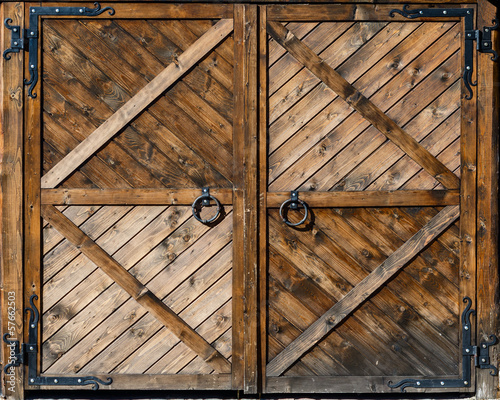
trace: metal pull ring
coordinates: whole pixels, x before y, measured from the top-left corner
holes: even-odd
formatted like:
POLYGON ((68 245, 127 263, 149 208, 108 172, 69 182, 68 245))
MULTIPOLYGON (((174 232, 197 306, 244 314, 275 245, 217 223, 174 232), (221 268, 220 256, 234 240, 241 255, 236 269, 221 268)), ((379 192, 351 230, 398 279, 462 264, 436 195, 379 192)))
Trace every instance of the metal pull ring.
POLYGON ((210 195, 209 188, 202 188, 202 195, 195 199, 192 205, 192 213, 196 220, 204 224, 208 224, 215 221, 219 217, 221 213, 222 208, 220 203, 214 196, 210 195), (201 218, 199 213, 198 206, 206 206, 210 206, 210 201, 214 200, 217 206, 217 211, 215 215, 211 218, 206 220, 201 218))
POLYGON ((284 201, 280 207, 279 214, 285 224, 292 227, 301 225, 307 220, 308 216, 308 207, 306 203, 298 198, 298 191, 291 191, 291 198, 284 201), (288 220, 288 209, 298 210, 300 204, 303 207, 305 211, 304 217, 297 223, 293 223, 288 220))

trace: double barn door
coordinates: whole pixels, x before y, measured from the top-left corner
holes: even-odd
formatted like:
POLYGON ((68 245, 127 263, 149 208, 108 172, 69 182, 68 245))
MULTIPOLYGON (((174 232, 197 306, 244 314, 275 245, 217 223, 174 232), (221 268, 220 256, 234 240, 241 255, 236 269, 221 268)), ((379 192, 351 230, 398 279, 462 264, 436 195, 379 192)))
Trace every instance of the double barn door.
MULTIPOLYGON (((475 302, 475 104, 462 80, 463 29, 460 17, 412 19, 390 11, 404 5, 271 5, 102 3, 114 9, 83 17, 39 13, 39 61, 36 81, 25 101, 25 304, 34 293, 33 306, 39 310, 37 373, 45 384, 27 389, 82 388, 77 384, 60 386, 63 377, 89 377, 103 390, 159 389, 244 390, 249 393, 375 393, 400 391, 399 381, 437 384, 437 391, 471 391, 475 380, 456 385, 463 377, 462 336, 467 296, 475 302), (213 200, 193 203, 203 192, 207 187, 213 200), (211 222, 202 222, 215 214, 215 198, 220 202, 219 215, 211 222), (291 190, 306 204, 295 209, 291 190)), ((18 16, 28 15, 37 4, 26 4, 18 16)), ((58 3, 61 14, 69 4, 58 3)))

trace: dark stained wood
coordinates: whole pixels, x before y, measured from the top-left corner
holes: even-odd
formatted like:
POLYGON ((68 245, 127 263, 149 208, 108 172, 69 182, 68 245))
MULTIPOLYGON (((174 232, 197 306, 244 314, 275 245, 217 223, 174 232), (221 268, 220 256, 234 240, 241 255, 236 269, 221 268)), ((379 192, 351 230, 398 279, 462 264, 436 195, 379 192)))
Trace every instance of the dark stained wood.
POLYGON ((98 128, 84 141, 79 144, 69 155, 42 178, 42 188, 54 187, 72 172, 144 109, 196 63, 202 57, 231 32, 233 27, 232 20, 222 20, 179 57, 177 63, 172 63, 165 69, 103 124, 98 128))
MULTIPOLYGON (((24 52, 17 54, 11 54, 10 61, 2 60, 0 68, 0 127, 1 133, 0 137, 1 209, 0 217, 1 237, 0 250, 1 254, 0 263, 1 304, 2 314, 0 318, 1 326, 1 335, 9 333, 12 338, 23 339, 24 314, 23 309, 24 301, 23 278, 23 235, 24 231, 23 222, 23 197, 24 193, 23 182, 24 149, 23 132, 23 104, 24 100, 23 79, 23 70, 24 52)), ((0 386, 3 395, 12 400, 24 399, 24 371, 19 368, 9 368, 6 373, 2 370, 2 382, 0 386)), ((12 19, 11 24, 23 26, 24 20, 24 3, 2 3, 0 7, 0 14, 2 21, 8 17, 12 19)), ((2 28, 0 35, 0 41, 2 49, 10 48, 11 32, 2 28)), ((3 343, 0 352, 2 369, 9 363, 10 350, 3 343)))
MULTIPOLYGON (((498 110, 499 98, 499 91, 492 89, 498 86, 499 78, 498 69, 487 54, 478 54, 478 110, 477 119, 478 123, 477 198, 477 315, 478 341, 488 341, 490 333, 500 336, 500 306, 498 301, 500 288, 500 283, 498 265, 498 235, 499 231, 498 208, 498 189, 499 169, 498 160, 499 144, 498 140, 499 120, 498 110)), ((500 397, 500 388, 497 377, 492 376, 485 370, 477 370, 477 386, 476 397, 481 400, 500 397)), ((498 9, 486 1, 479 1, 478 29, 484 26, 491 26, 491 22, 495 17, 498 9)), ((498 365, 499 350, 490 349, 491 365, 498 365)), ((498 50, 498 34, 492 46, 498 50)))
POLYGON ((360 93, 335 71, 298 39, 280 23, 268 22, 268 30, 272 36, 292 54, 350 105, 360 113, 387 137, 397 145, 446 187, 450 189, 459 188, 459 179, 449 169, 436 159, 376 106, 360 93))
MULTIPOLYGON (((409 206, 424 206, 455 205, 459 204, 459 190, 453 190, 444 191, 432 190, 426 191, 422 190, 406 191, 399 190, 397 191, 367 191, 357 192, 353 191, 347 192, 299 192, 299 198, 307 203, 310 207, 386 207, 409 206)), ((282 203, 290 198, 290 192, 269 192, 267 195, 267 207, 280 207, 282 203)))
MULTIPOLYGON (((91 189, 64 189, 42 189, 41 200, 41 204, 60 205, 192 205, 195 199, 203 194, 200 189, 91 189)), ((210 194, 216 198, 222 204, 232 204, 232 196, 233 194, 231 189, 211 189, 210 194)), ((431 191, 438 193, 435 197, 439 197, 439 191, 431 191)))
MULTIPOLYGON (((396 13, 392 18, 389 11, 399 7, 392 5, 384 5, 358 4, 354 5, 342 4, 337 4, 325 6, 321 5, 302 5, 272 5, 268 7, 268 12, 269 20, 284 21, 352 21, 360 20, 365 21, 393 21, 395 20, 404 21, 408 20, 396 13)), ((422 4, 417 7, 425 8, 432 5, 422 4)), ((459 19, 446 18, 447 21, 453 20, 458 21, 459 19)), ((431 19, 435 21, 439 19, 431 19)))
POLYGON ((415 235, 395 252, 352 290, 311 326, 279 355, 267 365, 267 376, 279 376, 301 355, 315 344, 326 334, 343 320, 365 300, 369 297, 419 252, 445 229, 458 218, 459 207, 455 206, 448 206, 415 235))
POLYGON ((231 368, 230 363, 219 353, 214 349, 188 325, 123 267, 112 258, 60 212, 52 206, 43 206, 43 216, 84 254, 97 265, 142 306, 150 312, 172 332, 187 344, 217 370, 223 373, 229 372, 231 368))

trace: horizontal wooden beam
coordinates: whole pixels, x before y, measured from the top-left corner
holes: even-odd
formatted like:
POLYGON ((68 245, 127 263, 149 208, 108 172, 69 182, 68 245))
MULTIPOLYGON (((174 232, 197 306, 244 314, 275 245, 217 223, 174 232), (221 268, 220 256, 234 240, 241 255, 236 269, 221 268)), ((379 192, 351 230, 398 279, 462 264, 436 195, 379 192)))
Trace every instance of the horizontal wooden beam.
MULTIPOLYGON (((270 5, 267 9, 267 16, 268 20, 284 21, 308 21, 392 21, 409 21, 403 16, 396 13, 393 18, 390 15, 391 10, 403 7, 392 4, 383 5, 381 4, 330 4, 326 5, 296 4, 287 4, 285 5, 270 5)), ((414 5, 410 8, 427 8, 430 6, 434 7, 436 5, 422 4, 414 5)), ((449 22, 456 21, 460 21, 460 18, 451 18, 440 18, 440 20, 449 22)), ((416 19, 416 21, 422 21, 425 19, 416 19)), ((431 21, 438 21, 434 17, 431 21)))
POLYGON ((409 263, 413 258, 436 238, 455 221, 459 218, 460 210, 459 206, 448 206, 441 211, 413 236, 393 253, 358 284, 291 343, 268 364, 266 370, 266 375, 276 377, 282 374, 306 352, 349 316, 358 307, 378 290, 399 271, 409 263))
POLYGON ((127 270, 107 253, 63 214, 53 206, 45 205, 42 209, 42 215, 51 225, 83 254, 105 273, 143 307, 178 338, 188 346, 215 370, 220 373, 231 373, 231 363, 164 303, 127 270))
POLYGON ((170 64, 126 103, 44 175, 41 180, 41 188, 53 188, 62 182, 82 164, 124 128, 130 122, 188 71, 213 48, 229 35, 233 28, 233 19, 224 19, 219 21, 177 58, 174 62, 170 64))
MULTIPOLYGON (((299 198, 304 201, 311 207, 400 207, 427 206, 435 206, 458 205, 460 200, 458 190, 398 190, 396 191, 385 191, 331 192, 299 192, 299 198)), ((267 207, 272 208, 276 208, 280 207, 282 203, 290 198, 290 192, 269 192, 267 195, 267 207)))
MULTIPOLYGON (((57 189, 42 189, 41 194, 41 203, 45 205, 192 205, 195 199, 201 195, 201 189, 64 189, 61 188, 57 189)), ((233 203, 233 189, 215 189, 210 189, 210 194, 219 200, 220 204, 229 205, 233 203)))
POLYGON ((410 135, 406 132, 380 109, 353 86, 331 67, 310 48, 279 22, 268 21, 267 26, 269 34, 296 59, 345 101, 363 117, 423 168, 446 188, 451 189, 458 189, 460 185, 459 178, 410 135))
MULTIPOLYGON (((93 18, 114 19, 126 18, 129 19, 228 19, 233 17, 233 5, 227 4, 169 4, 161 3, 157 2, 153 5, 140 5, 132 3, 120 2, 113 3, 107 2, 101 2, 102 8, 110 6, 116 11, 112 16, 107 12, 93 18)), ((62 6, 54 2, 44 3, 44 6, 62 6)), ((66 16, 63 18, 81 18, 81 16, 66 16)), ((42 18, 61 18, 57 16, 45 16, 42 18)))

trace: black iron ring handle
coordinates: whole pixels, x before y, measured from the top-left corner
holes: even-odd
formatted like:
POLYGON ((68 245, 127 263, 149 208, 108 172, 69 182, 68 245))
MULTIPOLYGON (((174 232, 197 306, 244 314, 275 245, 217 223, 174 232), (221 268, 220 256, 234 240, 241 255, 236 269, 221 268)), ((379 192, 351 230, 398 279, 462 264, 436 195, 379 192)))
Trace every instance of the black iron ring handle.
POLYGON ((280 216, 285 224, 286 224, 293 227, 294 226, 298 226, 302 224, 307 220, 308 214, 308 208, 307 204, 303 201, 299 199, 294 200, 290 199, 288 199, 284 201, 280 207, 279 212, 280 216), (287 216, 284 215, 284 211, 293 203, 299 203, 304 208, 305 212, 304 216, 300 221, 296 223, 292 223, 288 220, 287 216))
POLYGON ((216 220, 220 215, 222 208, 220 202, 213 196, 209 194, 202 194, 202 195, 195 199, 192 205, 192 213, 195 218, 195 219, 204 224, 208 224, 216 220), (199 216, 197 211, 196 209, 198 204, 202 201, 207 199, 210 200, 214 200, 217 206, 217 212, 212 218, 204 220, 199 216))

